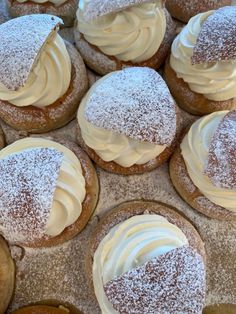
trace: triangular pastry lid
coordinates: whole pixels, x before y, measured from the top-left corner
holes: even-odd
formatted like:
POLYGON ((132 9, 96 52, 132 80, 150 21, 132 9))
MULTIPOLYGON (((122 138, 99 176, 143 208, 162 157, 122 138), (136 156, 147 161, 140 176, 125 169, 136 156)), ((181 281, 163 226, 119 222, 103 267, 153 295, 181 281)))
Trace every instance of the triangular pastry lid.
POLYGON ((208 156, 208 158, 205 169, 205 174, 209 177, 211 181, 216 187, 230 189, 236 189, 236 110, 233 110, 224 116, 217 129, 211 141, 208 156))
POLYGON ((13 242, 18 241, 25 241, 29 242, 35 239, 40 239, 44 234, 45 227, 51 210, 55 188, 63 157, 62 153, 52 148, 32 148, 9 156, 0 160, 0 223, 3 228, 5 237, 13 242))
POLYGON ((85 112, 85 119, 97 127, 107 129, 137 140, 154 144, 165 145, 170 146, 175 136, 176 130, 176 110, 175 103, 166 84, 159 74, 155 70, 145 67, 131 67, 123 70, 114 72, 96 82, 93 91, 88 97, 85 112))
POLYGON ((8 89, 14 91, 25 85, 33 66, 37 59, 39 52, 53 31, 57 28, 59 24, 63 24, 63 21, 59 18, 55 16, 44 14, 35 14, 31 15, 28 15, 13 19, 5 23, 0 25, 0 38, 1 42, 0 47, 0 83, 4 85, 8 89))
POLYGON ((85 20, 90 21, 99 17, 104 16, 110 13, 113 13, 121 11, 129 7, 145 3, 149 3, 154 2, 152 3, 161 2, 163 5, 164 1, 162 0, 151 1, 149 0, 90 0, 89 2, 85 4, 85 7, 83 12, 83 16, 85 20))
POLYGON ((183 246, 153 259, 141 266, 133 269, 107 283, 104 287, 105 293, 115 310, 119 313, 133 313, 138 314, 161 313, 202 313, 202 309, 204 304, 205 292, 205 267, 202 257, 194 250, 191 247, 183 246))
POLYGON ((236 6, 228 6, 219 9, 209 16, 204 23, 197 39, 196 45, 193 50, 193 55, 191 59, 193 64, 207 63, 211 63, 220 61, 235 60, 236 58, 236 6))

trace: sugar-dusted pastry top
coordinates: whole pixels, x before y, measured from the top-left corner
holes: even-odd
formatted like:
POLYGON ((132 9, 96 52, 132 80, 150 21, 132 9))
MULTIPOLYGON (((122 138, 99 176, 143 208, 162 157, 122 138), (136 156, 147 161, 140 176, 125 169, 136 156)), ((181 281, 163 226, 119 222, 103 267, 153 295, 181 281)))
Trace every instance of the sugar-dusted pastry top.
MULTIPOLYGON (((80 162, 73 152, 62 145, 52 141, 40 138, 27 138, 15 142, 4 149, 0 151, 0 165, 5 163, 9 160, 16 160, 16 169, 12 178, 9 182, 8 190, 0 198, 0 203, 4 205, 4 201, 8 198, 12 199, 11 210, 12 215, 7 216, 8 208, 8 204, 2 207, 2 214, 6 216, 1 227, 6 237, 10 237, 10 241, 28 241, 38 239, 44 235, 51 236, 55 236, 59 234, 67 227, 74 223, 80 215, 82 210, 82 203, 86 194, 85 187, 85 180, 82 173, 80 162), (60 156, 60 161, 56 170, 49 162, 46 166, 42 163, 37 164, 32 157, 38 151, 43 151, 45 160, 50 157, 53 161, 54 155, 47 157, 48 151, 60 156), (25 201, 25 194, 27 197, 27 201, 25 205, 29 209, 29 213, 25 215, 24 220, 20 219, 21 212, 24 207, 20 208, 17 204, 17 199, 21 203, 25 201), (27 175, 27 183, 23 192, 20 190, 24 182, 25 172, 27 175), (53 185, 48 187, 47 182, 52 180, 50 176, 54 177, 53 185), (19 212, 19 216, 14 216, 16 205, 19 212), (36 216, 37 220, 36 229, 34 221, 36 216), (42 208, 45 210, 38 212, 38 208, 42 208), (47 205, 40 205, 45 201, 47 205), (16 185, 16 192, 12 194, 15 189, 16 185)), ((4 167, 4 174, 0 180, 0 184, 5 185, 4 178, 9 176, 10 168, 4 167)))
MULTIPOLYGON (((82 0, 80 4, 80 5, 84 11, 84 16, 85 20, 90 21, 99 17, 105 16, 106 15, 110 13, 115 13, 123 10, 127 8, 145 3, 152 2, 149 0, 122 0, 116 1, 112 0, 82 0)), ((163 0, 158 0, 154 2, 159 2, 163 4, 163 0)))
MULTIPOLYGON (((205 168, 207 164, 209 156, 209 151, 212 146, 214 135, 218 133, 217 129, 220 124, 229 111, 219 111, 206 116, 196 121, 192 126, 187 134, 184 138, 181 144, 181 150, 187 169, 189 175, 195 186, 197 186, 201 193, 209 199, 213 203, 234 212, 236 211, 236 193, 235 189, 231 189, 214 185, 208 176, 205 172, 205 168)), ((224 166, 214 169, 218 171, 222 171, 222 167, 225 167, 223 174, 227 173, 229 176, 228 169, 229 165, 227 160, 225 157, 227 153, 222 150, 221 142, 218 139, 216 152, 220 161, 224 161, 224 166), (219 156, 222 152, 223 157, 219 156)), ((235 138, 235 132, 231 135, 235 138)), ((235 127, 231 130, 235 131, 235 127)), ((217 176, 221 176, 220 172, 217 176)), ((226 146, 230 144, 225 143, 226 146)), ((235 152, 233 152, 233 153, 235 157, 235 152)))
POLYGON ((205 22, 202 27, 195 46, 193 52, 192 61, 194 64, 203 63, 210 63, 219 61, 234 60, 236 63, 236 46, 235 42, 236 26, 236 6, 228 6, 219 9, 213 12, 213 14, 209 16, 205 22))
POLYGON ((207 162, 205 168, 205 172, 216 187, 223 188, 227 189, 233 192, 236 191, 236 109, 226 114, 220 123, 214 135, 210 144, 207 162))
POLYGON ((158 50, 164 38, 166 29, 166 23, 165 12, 163 7, 161 1, 144 3, 127 8, 115 13, 113 12, 107 15, 88 21, 86 19, 87 8, 94 1, 82 0, 79 3, 79 7, 77 13, 77 29, 83 34, 85 39, 91 44, 97 46, 105 55, 114 56, 118 59, 124 61, 141 62, 150 59, 158 50))
POLYGON ((93 270, 93 282, 96 295, 103 314, 107 314, 116 313, 112 305, 108 300, 103 287, 105 285, 112 280, 122 275, 133 268, 140 266, 152 259, 158 256, 166 253, 175 248, 188 244, 188 240, 180 229, 167 221, 164 217, 157 215, 147 215, 134 216, 114 227, 109 232, 100 243, 94 255, 93 270))
POLYGON ((129 167, 135 164, 144 164, 155 158, 163 152, 165 148, 171 144, 174 138, 176 130, 176 120, 175 105, 166 85, 159 75, 153 70, 146 68, 131 68, 120 71, 114 72, 104 77, 94 84, 83 100, 78 111, 78 120, 84 142, 91 148, 105 161, 114 161, 118 164, 124 167, 129 167))
MULTIPOLYGON (((48 2, 49 2, 55 5, 56 6, 58 6, 65 3, 65 2, 69 0, 31 0, 34 3, 42 4, 48 2)), ((29 0, 16 0, 17 2, 22 3, 28 2, 29 0)))
POLYGON ((205 296, 205 267, 201 256, 190 247, 183 246, 153 259, 141 266, 131 270, 105 285, 105 291, 108 298, 116 310, 120 313, 151 314, 149 313, 202 313, 205 296))
POLYGON ((22 17, 12 20, 0 26, 0 37, 3 32, 3 42, 6 46, 0 50, 0 60, 2 63, 0 66, 1 73, 0 78, 0 99, 7 101, 17 106, 27 106, 31 105, 39 107, 44 107, 53 103, 65 94, 70 84, 71 76, 71 61, 64 42, 62 38, 57 34, 58 28, 58 24, 63 22, 59 18, 48 15, 37 15, 37 14, 22 17), (8 54, 6 57, 6 50, 8 54))
POLYGON ((236 97, 236 60, 218 61, 212 63, 192 64, 191 58, 200 32, 204 24, 215 11, 210 11, 208 12, 199 14, 190 19, 187 25, 180 33, 173 42, 171 50, 170 64, 176 73, 178 77, 183 79, 187 83, 192 91, 202 94, 208 99, 216 101, 221 101, 230 99, 236 97))

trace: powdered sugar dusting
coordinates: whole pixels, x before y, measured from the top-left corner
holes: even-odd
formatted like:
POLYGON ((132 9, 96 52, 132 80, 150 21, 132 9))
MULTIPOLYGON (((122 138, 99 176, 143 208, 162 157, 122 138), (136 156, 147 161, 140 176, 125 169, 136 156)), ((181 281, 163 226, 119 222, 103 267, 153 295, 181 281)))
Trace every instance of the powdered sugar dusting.
POLYGON ((193 55, 191 59, 193 64, 195 64, 207 62, 207 63, 228 60, 236 60, 236 46, 235 42, 236 32, 236 7, 232 6, 228 6, 219 9, 209 16, 204 23, 199 35, 197 39, 197 42, 193 50, 193 55))
POLYGON ((63 154, 52 148, 36 148, 22 151, 22 152, 10 155, 5 158, 0 160, 0 224, 4 237, 9 241, 13 243, 20 243, 25 242, 27 243, 36 239, 40 239, 44 234, 44 229, 48 219, 53 200, 53 197, 59 172, 63 157, 63 154))
POLYGON ((233 110, 226 115, 220 123, 214 135, 210 145, 208 158, 204 173, 208 175, 208 176, 214 185, 221 188, 232 189, 236 189, 236 130, 236 110, 233 110))
POLYGON ((134 139, 162 145, 170 145, 175 137, 176 129, 176 119, 175 104, 166 84, 158 73, 150 68, 140 67, 134 67, 115 72, 109 75, 98 84, 89 98, 87 104, 85 111, 85 116, 88 121, 96 126, 101 128, 110 129, 134 139))
POLYGON ((0 82, 6 87, 11 90, 16 90, 25 85, 33 65, 37 58, 39 52, 49 35, 58 24, 63 24, 62 20, 55 16, 43 14, 33 14, 13 19, 1 25, 0 26, 0 36, 1 40, 0 51, 0 82))
MULTIPOLYGON (((117 12, 132 6, 144 3, 151 2, 156 2, 156 1, 146 0, 92 0, 94 1, 89 1, 86 5, 84 9, 84 16, 85 20, 89 21, 94 19, 100 16, 103 16, 107 14, 117 12)), ((158 1, 162 1, 163 0, 158 0, 158 1)))
POLYGON ((202 313, 205 295, 205 270, 204 263, 201 256, 189 247, 183 246, 160 256, 144 264, 143 266, 132 269, 121 276, 107 283, 104 288, 106 294, 109 300, 117 311, 122 314, 138 314, 161 313, 202 313))
POLYGON ((202 12, 205 12, 210 10, 217 9, 221 7, 226 6, 231 4, 231 0, 200 0, 202 1, 196 0, 187 1, 179 0, 167 0, 166 2, 166 6, 168 10, 174 17, 178 18, 176 10, 177 7, 179 11, 180 9, 183 16, 187 14, 188 18, 202 12), (175 7, 175 12, 174 10, 175 7))

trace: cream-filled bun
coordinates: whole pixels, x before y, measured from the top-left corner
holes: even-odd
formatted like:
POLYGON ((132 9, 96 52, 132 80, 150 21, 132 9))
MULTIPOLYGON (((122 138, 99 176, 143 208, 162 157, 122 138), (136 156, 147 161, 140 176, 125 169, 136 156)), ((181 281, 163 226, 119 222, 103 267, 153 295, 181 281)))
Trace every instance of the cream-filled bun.
POLYGON ((74 47, 69 43, 64 41, 58 33, 59 26, 63 21, 56 16, 35 14, 14 19, 0 25, 0 35, 1 39, 0 54, 0 117, 6 122, 16 129, 34 132, 44 132, 64 125, 73 118, 80 101, 87 89, 87 76, 84 64, 80 56, 74 47))
POLYGON ((164 61, 170 47, 172 41, 175 35, 175 28, 172 20, 165 8, 162 0, 152 1, 131 1, 126 0, 118 1, 112 1, 104 0, 95 2, 90 0, 80 0, 77 12, 77 21, 75 27, 75 37, 76 45, 88 66, 100 74, 103 75, 113 71, 121 69, 126 66, 146 66, 158 69, 164 61))
POLYGON ((75 18, 77 6, 77 0, 20 0, 7 0, 9 12, 12 18, 26 15, 35 14, 49 14, 57 16, 61 18, 66 26, 72 26, 75 18))
POLYGON ((170 58, 167 62, 165 70, 165 75, 167 83, 174 97, 179 105, 185 110, 194 114, 206 114, 216 111, 234 109, 236 105, 236 45, 232 37, 236 30, 235 22, 236 16, 236 7, 225 7, 214 11, 210 11, 193 16, 188 23, 176 38, 172 45, 170 58))
POLYGON ((75 144, 68 142, 61 144, 47 139, 39 138, 26 138, 15 142, 0 151, 0 166, 1 172, 0 185, 1 189, 0 204, 1 217, 0 226, 0 231, 9 242, 26 246, 51 246, 66 241, 74 236, 82 230, 89 219, 95 208, 98 196, 98 185, 96 173, 89 159, 83 151, 75 144))
POLYGON ((202 213, 210 217, 225 220, 236 220, 236 164, 235 160, 236 146, 236 110, 232 111, 219 111, 203 117, 195 122, 184 137, 179 149, 175 152, 170 164, 170 173, 172 181, 177 190, 187 203, 202 213))
POLYGON ((13 291, 14 291, 15 279, 15 267, 14 262, 11 256, 10 250, 5 240, 0 236, 0 313, 5 313, 12 297, 13 291))
POLYGON ((152 69, 143 67, 134 67, 111 73, 98 80, 91 88, 80 104, 77 116, 79 127, 79 132, 78 141, 84 148, 92 159, 100 166, 106 170, 113 172, 126 174, 139 173, 154 169, 168 159, 173 149, 178 131, 179 123, 179 119, 178 110, 166 84, 158 73, 152 69))
POLYGON ((173 209, 164 204, 149 202, 134 201, 125 203, 110 211, 99 223, 91 240, 90 259, 94 291, 103 314, 128 313, 144 314, 153 313, 200 313, 204 305, 205 285, 204 247, 199 235, 191 224, 173 209))

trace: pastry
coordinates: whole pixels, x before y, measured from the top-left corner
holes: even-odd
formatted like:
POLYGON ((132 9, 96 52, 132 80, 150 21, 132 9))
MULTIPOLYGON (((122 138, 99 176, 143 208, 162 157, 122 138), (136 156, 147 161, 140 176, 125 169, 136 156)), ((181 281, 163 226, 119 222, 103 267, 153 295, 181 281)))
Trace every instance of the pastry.
POLYGON ((1 125, 0 126, 0 149, 2 149, 5 145, 5 138, 1 125))
POLYGON ((131 67, 126 69, 110 73, 96 82, 91 88, 82 101, 77 114, 79 127, 78 134, 78 142, 95 162, 102 168, 108 171, 120 174, 129 174, 142 173, 153 169, 159 166, 167 160, 173 151, 178 138, 180 118, 178 109, 165 83, 159 74, 152 69, 144 67, 131 67))
POLYGON ((199 13, 205 12, 211 10, 217 9, 221 7, 231 5, 232 0, 214 0, 216 1, 208 0, 200 0, 202 1, 196 0, 187 1, 177 0, 166 0, 166 7, 172 16, 173 17, 183 22, 187 23, 191 17, 195 16, 199 13))
POLYGON ((88 259, 88 275, 93 277, 94 290, 103 314, 122 313, 148 314, 153 313, 201 313, 204 304, 205 288, 205 256, 204 245, 196 229, 181 215, 175 210, 164 204, 155 202, 134 201, 121 204, 101 219, 92 237, 88 259))
POLYGON ((233 110, 236 106, 236 47, 235 40, 233 40, 236 29, 235 18, 236 20, 236 7, 225 7, 215 11, 211 11, 199 14, 190 19, 187 25, 176 38, 172 45, 170 59, 167 60, 165 70, 165 78, 172 94, 180 107, 193 114, 202 115, 221 110, 233 110))
POLYGON ((26 138, 15 142, 0 151, 0 170, 1 174, 0 183, 1 196, 0 197, 0 212, 1 216, 0 231, 9 242, 15 244, 22 246, 36 247, 57 245, 70 239, 76 235, 85 227, 95 208, 98 197, 98 179, 94 168, 91 162, 85 153, 74 143, 67 141, 60 141, 61 144, 47 139, 39 138, 26 138))
POLYGON ((0 117, 7 123, 15 129, 38 133, 45 132, 63 126, 73 118, 82 97, 87 90, 88 84, 86 69, 82 59, 77 51, 72 44, 65 42, 58 34, 59 25, 63 21, 55 16, 40 14, 42 15, 35 14, 17 18, 0 25, 0 36, 1 40, 0 51, 0 117))
POLYGON ((174 154, 170 162, 170 173, 171 179, 176 189, 185 201, 194 208, 206 216, 222 220, 236 221, 236 196, 235 192, 236 172, 235 156, 236 148, 236 110, 231 111, 219 111, 203 117, 195 122, 185 136, 179 148, 174 154))
POLYGON ((24 307, 13 312, 12 314, 83 314, 80 311, 72 309, 72 311, 69 307, 65 307, 61 305, 59 306, 40 305, 31 305, 33 306, 24 307))
POLYGON ((164 7, 162 0, 152 1, 137 0, 133 1, 125 0, 120 1, 100 0, 95 1, 89 0, 81 0, 76 14, 77 18, 74 32, 76 45, 87 65, 101 76, 128 66, 145 66, 158 69, 164 62, 172 41, 175 35, 175 25, 172 20, 170 15, 164 7))
POLYGON ((2 237, 0 235, 0 313, 5 313, 5 312, 10 301, 13 293, 15 278, 15 267, 8 247, 6 243, 2 237))
POLYGON ((65 26, 72 26, 74 22, 77 5, 77 0, 7 0, 9 12, 13 18, 26 15, 33 14, 49 14, 57 16, 63 19, 65 26))

